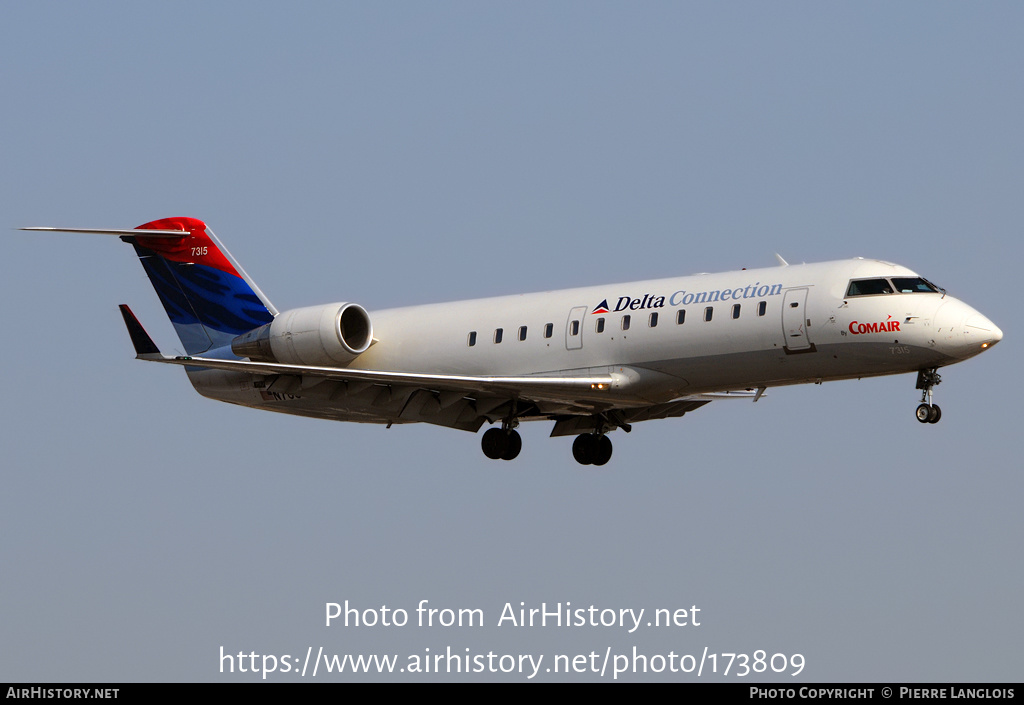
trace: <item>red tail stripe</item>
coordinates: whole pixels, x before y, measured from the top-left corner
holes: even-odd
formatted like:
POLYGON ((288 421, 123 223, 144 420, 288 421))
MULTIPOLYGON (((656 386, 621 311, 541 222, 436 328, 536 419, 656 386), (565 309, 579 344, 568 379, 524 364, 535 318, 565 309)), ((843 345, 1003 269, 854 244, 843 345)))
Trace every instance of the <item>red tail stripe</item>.
POLYGON ((154 221, 138 226, 137 230, 181 230, 189 234, 180 240, 171 238, 149 238, 140 235, 136 238, 140 245, 155 252, 166 259, 177 262, 200 264, 214 268, 235 276, 241 276, 225 257, 207 234, 206 224, 199 219, 184 217, 173 217, 154 221))

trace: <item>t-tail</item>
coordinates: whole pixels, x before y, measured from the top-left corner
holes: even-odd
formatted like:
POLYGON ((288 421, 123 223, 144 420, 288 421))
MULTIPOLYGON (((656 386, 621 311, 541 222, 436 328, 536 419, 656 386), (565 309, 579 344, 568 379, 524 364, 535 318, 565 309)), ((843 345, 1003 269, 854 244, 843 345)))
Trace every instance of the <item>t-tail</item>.
POLYGON ((150 222, 131 230, 49 228, 24 228, 31 230, 112 234, 133 245, 187 353, 192 355, 228 346, 235 337, 271 321, 278 314, 276 309, 203 221, 194 218, 174 217, 150 222))

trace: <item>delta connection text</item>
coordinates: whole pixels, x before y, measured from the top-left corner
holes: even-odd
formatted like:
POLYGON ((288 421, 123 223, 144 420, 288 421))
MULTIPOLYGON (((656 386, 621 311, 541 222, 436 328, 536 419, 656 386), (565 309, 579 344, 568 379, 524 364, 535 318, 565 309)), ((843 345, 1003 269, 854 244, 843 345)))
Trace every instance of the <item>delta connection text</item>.
POLYGON ((692 292, 680 289, 667 296, 647 293, 639 297, 625 296, 613 297, 615 301, 614 307, 609 305, 609 299, 604 299, 594 312, 618 312, 626 310, 638 310, 663 308, 667 305, 673 307, 740 299, 761 298, 780 295, 782 291, 782 284, 763 285, 759 281, 749 286, 692 292))
MULTIPOLYGON (((620 627, 633 634, 642 624, 651 627, 700 627, 701 609, 695 605, 688 608, 661 608, 651 610, 645 622, 645 608, 601 608, 592 604, 585 607, 573 606, 571 602, 541 603, 537 606, 528 606, 524 601, 517 604, 506 602, 494 624, 499 627, 620 627)), ((359 609, 347 600, 343 603, 325 602, 326 626, 333 626, 337 619, 344 627, 404 627, 409 625, 421 627, 485 627, 485 615, 481 608, 435 608, 425 599, 419 602, 412 618, 406 609, 385 606, 359 609)))

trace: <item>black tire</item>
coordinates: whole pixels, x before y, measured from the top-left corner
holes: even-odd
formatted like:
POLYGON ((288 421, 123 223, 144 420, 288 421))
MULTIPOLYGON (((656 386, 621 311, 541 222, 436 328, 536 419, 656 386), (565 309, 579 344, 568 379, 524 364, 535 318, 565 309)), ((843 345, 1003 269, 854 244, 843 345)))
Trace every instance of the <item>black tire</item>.
POLYGON ((593 434, 581 434, 575 439, 572 450, 574 458, 580 465, 589 465, 593 463, 594 453, 594 443, 590 440, 594 438, 593 434))
POLYGON ((919 422, 924 423, 928 423, 931 416, 931 409, 932 407, 927 404, 921 403, 916 410, 916 417, 919 422))
POLYGON ((509 461, 515 459, 521 451, 522 447, 522 440, 520 435, 517 431, 513 430, 507 433, 506 446, 501 456, 502 459, 509 461))
POLYGON ((596 436, 594 444, 595 449, 593 465, 598 466, 603 466, 611 459, 613 448, 612 443, 608 437, 604 435, 596 436))
POLYGON ((501 459, 506 451, 509 444, 508 436, 505 432, 498 428, 490 428, 484 434, 481 442, 481 446, 485 456, 491 459, 501 459))
POLYGON ((932 405, 930 408, 930 412, 928 420, 928 423, 933 424, 937 423, 941 417, 941 411, 940 407, 936 405, 932 405))

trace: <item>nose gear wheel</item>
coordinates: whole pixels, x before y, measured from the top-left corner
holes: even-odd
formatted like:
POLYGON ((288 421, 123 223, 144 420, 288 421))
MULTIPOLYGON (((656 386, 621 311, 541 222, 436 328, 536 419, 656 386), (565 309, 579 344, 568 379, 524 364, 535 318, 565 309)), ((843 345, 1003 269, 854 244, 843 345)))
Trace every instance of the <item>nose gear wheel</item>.
POLYGON ((920 370, 918 374, 916 388, 922 390, 921 402, 915 412, 917 420, 922 423, 936 424, 941 418, 941 408, 932 402, 932 388, 941 383, 941 378, 935 367, 930 369, 920 370))

